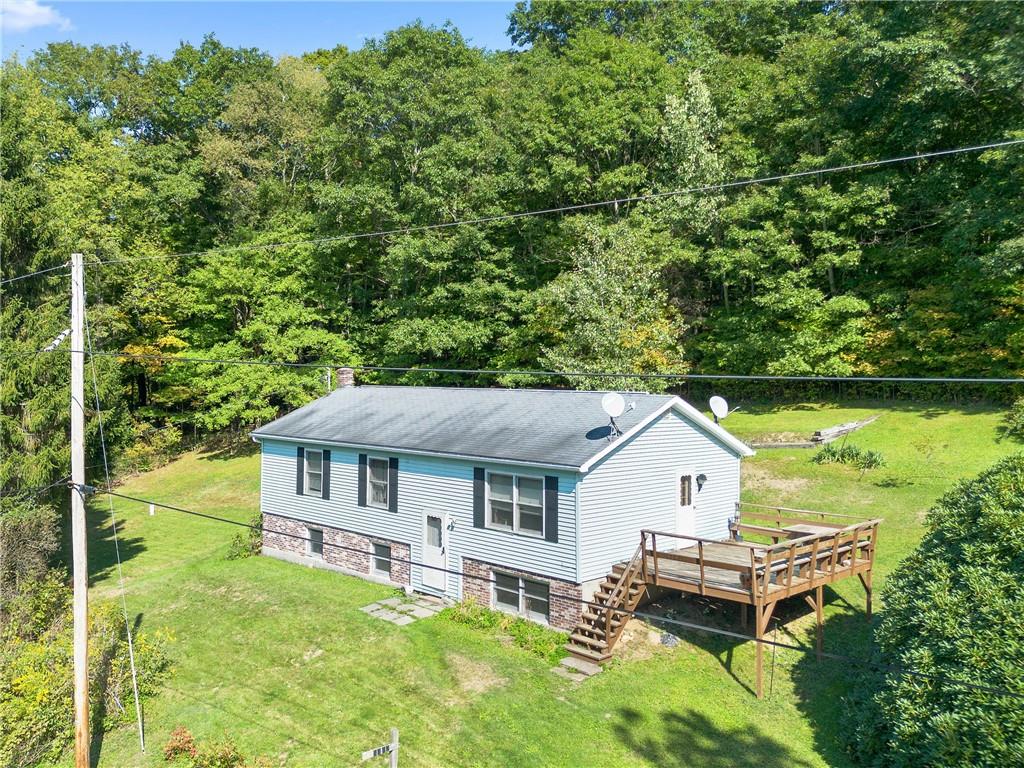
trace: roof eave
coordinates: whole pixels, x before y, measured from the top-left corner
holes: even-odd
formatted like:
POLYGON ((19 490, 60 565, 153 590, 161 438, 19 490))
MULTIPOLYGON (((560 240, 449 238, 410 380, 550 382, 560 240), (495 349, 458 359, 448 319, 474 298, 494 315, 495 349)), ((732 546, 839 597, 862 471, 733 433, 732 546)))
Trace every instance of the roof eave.
POLYGON ((268 434, 261 434, 257 430, 250 433, 251 438, 257 442, 264 440, 274 440, 292 443, 359 449, 370 451, 392 452, 402 454, 447 458, 517 466, 522 466, 566 472, 578 472, 579 468, 574 464, 562 464, 547 462, 535 462, 494 456, 490 457, 468 454, 413 449, 396 446, 348 442, 311 438, 301 438, 268 434))

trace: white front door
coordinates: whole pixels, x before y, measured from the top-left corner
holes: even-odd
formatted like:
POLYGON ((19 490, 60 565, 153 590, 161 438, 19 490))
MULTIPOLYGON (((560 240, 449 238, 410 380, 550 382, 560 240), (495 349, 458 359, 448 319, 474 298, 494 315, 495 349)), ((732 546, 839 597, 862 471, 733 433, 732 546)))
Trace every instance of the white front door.
MULTIPOLYGON (((692 536, 696 535, 696 521, 694 499, 696 488, 695 472, 685 468, 677 473, 676 484, 676 502, 677 506, 676 521, 676 532, 683 535, 692 536)), ((684 539, 678 539, 680 547, 692 546, 695 542, 684 539)))
POLYGON ((446 591, 447 573, 441 569, 446 568, 446 547, 447 543, 446 516, 442 513, 427 512, 424 517, 423 562, 425 566, 422 570, 422 582, 424 587, 435 589, 442 592, 446 591))

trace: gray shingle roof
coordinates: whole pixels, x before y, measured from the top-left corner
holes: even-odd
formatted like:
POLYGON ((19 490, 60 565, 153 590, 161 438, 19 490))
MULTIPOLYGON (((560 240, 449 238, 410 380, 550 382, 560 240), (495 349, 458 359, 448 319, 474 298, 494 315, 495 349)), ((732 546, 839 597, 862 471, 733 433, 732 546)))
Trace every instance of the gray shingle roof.
MULTIPOLYGON (((343 387, 252 432, 255 438, 283 438, 373 448, 402 450, 577 468, 608 446, 609 420, 600 403, 604 392, 522 389, 489 389, 381 386, 343 387)), ((623 395, 627 403, 635 402, 636 407, 616 420, 623 433, 675 399, 668 395, 631 393, 623 395)))

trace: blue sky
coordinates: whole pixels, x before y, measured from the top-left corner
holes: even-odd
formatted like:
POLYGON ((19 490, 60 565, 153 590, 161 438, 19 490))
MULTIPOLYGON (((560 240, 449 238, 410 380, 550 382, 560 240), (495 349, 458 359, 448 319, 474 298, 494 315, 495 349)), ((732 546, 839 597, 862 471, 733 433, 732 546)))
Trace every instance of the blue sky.
POLYGON ((142 2, 49 2, 45 0, 0 0, 3 12, 2 43, 4 58, 16 52, 22 60, 32 51, 54 41, 70 40, 78 43, 107 45, 125 43, 144 52, 167 56, 182 40, 198 43, 206 33, 213 32, 224 44, 259 48, 276 56, 299 53, 341 44, 358 49, 366 38, 382 36, 384 32, 419 19, 428 24, 440 25, 450 20, 475 45, 493 49, 508 48, 511 44, 506 35, 508 13, 514 8, 514 2, 142 2))

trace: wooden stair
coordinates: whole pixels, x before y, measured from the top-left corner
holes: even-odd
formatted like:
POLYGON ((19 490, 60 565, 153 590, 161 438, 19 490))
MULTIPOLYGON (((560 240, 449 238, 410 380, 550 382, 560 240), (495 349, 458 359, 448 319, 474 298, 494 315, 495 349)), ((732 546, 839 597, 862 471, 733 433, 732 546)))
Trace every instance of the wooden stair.
POLYGON ((570 635, 569 641, 565 646, 566 650, 575 657, 599 664, 611 658, 613 648, 630 617, 629 612, 635 609, 646 592, 647 586, 642 576, 643 548, 639 547, 629 563, 615 565, 605 580, 601 583, 590 602, 597 604, 585 606, 580 622, 570 635))

